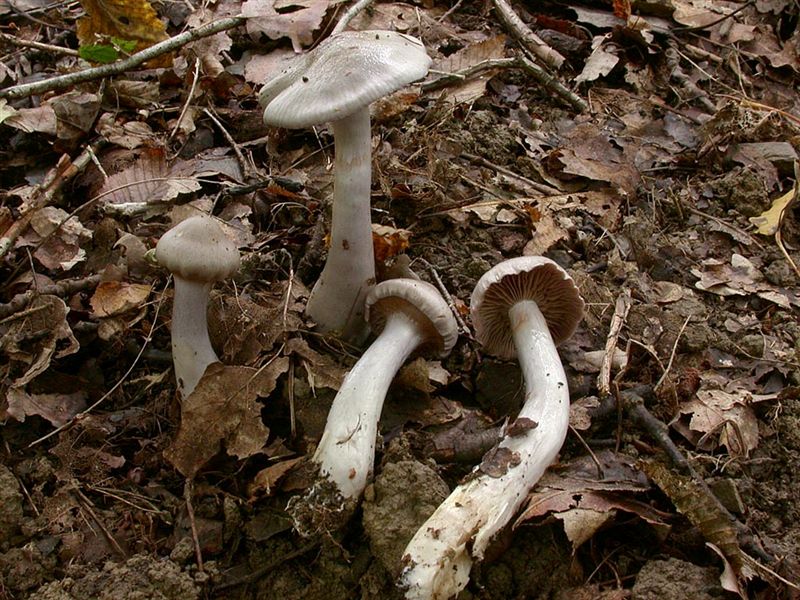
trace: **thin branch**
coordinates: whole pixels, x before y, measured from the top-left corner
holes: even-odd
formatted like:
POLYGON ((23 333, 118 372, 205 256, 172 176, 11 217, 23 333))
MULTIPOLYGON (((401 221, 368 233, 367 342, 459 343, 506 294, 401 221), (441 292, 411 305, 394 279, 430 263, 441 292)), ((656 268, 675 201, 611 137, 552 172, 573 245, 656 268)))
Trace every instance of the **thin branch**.
POLYGON ((619 335, 625 323, 631 307, 631 290, 624 287, 616 301, 615 308, 606 342, 604 355, 597 381, 598 391, 602 398, 609 395, 611 390, 610 381, 610 375, 614 356, 617 346, 619 335))
POLYGON ((33 289, 16 295, 7 304, 0 304, 0 319, 4 319, 22 310, 35 298, 40 295, 55 295, 60 297, 64 297, 79 291, 93 288, 99 284, 103 275, 97 274, 79 279, 63 281, 52 285, 42 286, 37 289, 33 289))
POLYGON ((78 56, 78 51, 73 49, 19 38, 6 33, 0 32, 0 40, 4 41, 11 45, 19 47, 36 49, 49 52, 63 54, 73 56, 78 56))
POLYGON ((183 33, 147 48, 121 61, 40 81, 11 87, 0 91, 0 98, 17 99, 22 98, 72 86, 81 83, 119 74, 137 67, 150 60, 179 48, 191 42, 231 29, 244 23, 247 18, 240 16, 236 16, 219 20, 183 33))
POLYGON ((509 58, 489 59, 455 72, 447 73, 436 79, 422 84, 421 91, 426 92, 445 87, 453 83, 459 83, 484 71, 492 69, 515 68, 521 69, 531 76, 546 89, 552 92, 570 105, 579 112, 587 112, 589 108, 585 100, 567 88, 554 76, 541 67, 525 57, 519 56, 509 58))
POLYGON ((72 162, 67 155, 63 155, 54 168, 50 171, 45 179, 38 187, 34 197, 25 210, 8 228, 0 238, 0 259, 5 256, 13 246, 15 242, 27 227, 34 213, 50 203, 66 182, 83 170, 91 161, 94 154, 98 148, 105 144, 105 140, 100 140, 90 145, 72 162))
POLYGON ((524 49, 549 66, 559 70, 566 58, 551 47, 532 31, 521 19, 506 0, 493 0, 494 7, 502 23, 520 43, 524 49))

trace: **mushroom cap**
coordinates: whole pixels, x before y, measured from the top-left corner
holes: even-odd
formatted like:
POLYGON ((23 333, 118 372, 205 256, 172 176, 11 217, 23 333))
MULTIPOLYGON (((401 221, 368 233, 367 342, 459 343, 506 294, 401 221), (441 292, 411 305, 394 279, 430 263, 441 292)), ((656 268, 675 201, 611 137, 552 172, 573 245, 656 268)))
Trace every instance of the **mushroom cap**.
POLYGON ((162 236, 156 246, 156 257, 159 263, 171 271, 174 275, 187 280, 202 282, 212 282, 227 278, 238 270, 240 263, 239 253, 236 244, 227 236, 214 218, 202 213, 181 221, 162 236))
POLYGON ((477 283, 471 297, 471 315, 477 339, 482 343, 488 352, 503 358, 515 358, 516 352, 509 317, 509 310, 517 301, 534 300, 546 321, 555 345, 571 337, 582 317, 584 304, 577 287, 568 273, 552 260, 539 256, 524 256, 503 261, 485 273, 477 283))
POLYGON ((431 61, 421 41, 416 38, 393 31, 368 30, 364 31, 345 31, 329 37, 308 53, 299 57, 279 75, 266 83, 259 92, 259 103, 265 107, 264 122, 268 125, 290 128, 303 128, 343 118, 427 74, 431 61))
POLYGON ((458 327, 449 307, 436 288, 427 282, 406 278, 397 278, 382 282, 374 287, 367 296, 365 303, 365 316, 371 327, 377 333, 382 331, 390 314, 400 311, 421 325, 427 340, 418 348, 417 352, 429 352, 442 357, 447 356, 454 346, 458 336, 458 327))

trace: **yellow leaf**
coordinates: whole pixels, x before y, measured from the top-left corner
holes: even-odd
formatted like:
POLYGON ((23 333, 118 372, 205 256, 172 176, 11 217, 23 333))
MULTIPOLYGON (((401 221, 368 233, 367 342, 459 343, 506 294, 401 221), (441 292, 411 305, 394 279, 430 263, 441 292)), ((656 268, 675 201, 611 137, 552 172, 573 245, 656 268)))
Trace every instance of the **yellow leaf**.
POLYGON ((81 5, 87 14, 77 22, 77 34, 81 46, 89 46, 98 43, 98 36, 108 36, 137 42, 136 51, 141 50, 167 38, 165 27, 148 0, 80 0, 81 5))
POLYGON ((766 211, 759 215, 749 219, 751 223, 757 227, 757 233, 768 236, 773 236, 779 229, 782 223, 784 216, 796 197, 797 189, 796 185, 790 191, 775 200, 770 208, 766 211))

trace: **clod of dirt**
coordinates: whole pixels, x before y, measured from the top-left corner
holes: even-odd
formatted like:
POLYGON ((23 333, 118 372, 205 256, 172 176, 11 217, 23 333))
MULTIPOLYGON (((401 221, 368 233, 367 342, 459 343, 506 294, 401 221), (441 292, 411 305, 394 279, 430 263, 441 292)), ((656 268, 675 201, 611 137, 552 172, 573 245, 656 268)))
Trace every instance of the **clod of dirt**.
POLYGON ((711 183, 711 189, 716 199, 721 201, 726 208, 734 208, 741 214, 749 217, 757 215, 769 208, 770 204, 765 183, 758 174, 748 169, 732 171, 711 183))
POLYGON ((719 583, 719 575, 716 569, 712 567, 702 567, 688 562, 671 558, 667 560, 653 560, 645 564, 637 576, 632 592, 632 600, 661 600, 665 598, 672 600, 713 600, 717 598, 724 597, 725 593, 719 583))
POLYGON ((145 598, 149 600, 197 600, 201 592, 190 575, 182 571, 180 567, 173 562, 142 554, 132 557, 122 564, 109 562, 100 570, 92 570, 78 580, 70 577, 44 585, 29 597, 29 600, 84 600, 90 598, 97 600, 140 600, 145 598))
POLYGON ((395 577, 399 575, 402 554, 407 544, 418 529, 450 493, 446 484, 432 468, 411 459, 398 462, 386 464, 382 471, 366 494, 363 509, 363 525, 369 539, 372 552, 384 567, 395 577))
POLYGON ((23 497, 20 491, 20 487, 14 475, 7 467, 0 465, 0 545, 9 542, 11 537, 18 531, 23 515, 23 497))

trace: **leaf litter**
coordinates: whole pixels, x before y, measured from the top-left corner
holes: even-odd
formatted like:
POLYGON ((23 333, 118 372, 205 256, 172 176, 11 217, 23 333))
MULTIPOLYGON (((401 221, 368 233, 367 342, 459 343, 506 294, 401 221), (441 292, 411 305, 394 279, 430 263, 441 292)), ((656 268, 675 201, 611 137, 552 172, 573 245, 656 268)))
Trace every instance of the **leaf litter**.
MULTIPOLYGON (((515 460, 491 450, 522 401, 517 366, 488 359, 470 339, 467 302, 477 278, 504 257, 544 254, 571 271, 588 303, 583 326, 563 347, 572 399, 571 433, 558 462, 532 492, 514 530, 474 575, 472 594, 491 599, 557 592, 565 597, 606 597, 646 588, 658 555, 680 552, 690 566, 710 564, 727 589, 784 598, 797 571, 797 475, 798 299, 796 195, 798 34, 796 5, 778 0, 741 4, 681 0, 655 11, 653 6, 513 6, 524 23, 567 60, 551 79, 535 78, 516 61, 525 55, 516 33, 501 26, 491 10, 466 3, 377 3, 355 15, 351 28, 388 28, 423 38, 436 64, 429 78, 375 105, 373 124, 373 238, 381 276, 414 273, 446 289, 467 328, 452 356, 440 362, 416 359, 400 371, 387 399, 378 445, 379 490, 398 489, 412 504, 416 493, 403 478, 422 472, 450 489, 476 465, 501 475, 515 460), (663 429, 636 431, 623 393, 640 384, 653 389, 645 405, 663 429), (705 481, 722 479, 742 497, 732 519, 704 489, 705 481), (630 290, 631 307, 613 344, 603 351, 621 290, 630 290), (664 430, 696 472, 666 469, 664 430), (590 108, 582 113, 551 85, 554 76, 590 108), (762 538, 761 551, 740 540, 730 523, 762 538), (601 395, 597 373, 610 373, 614 398, 601 395)), ((414 532, 398 511, 369 512, 311 558, 292 534, 284 510, 286 500, 310 484, 306 469, 334 394, 359 351, 313 332, 302 311, 325 254, 325 214, 332 183, 332 139, 328 128, 291 132, 264 127, 253 93, 293 56, 323 40, 349 5, 328 1, 278 2, 224 0, 193 10, 181 3, 153 8, 146 0, 83 4, 84 12, 31 0, 14 5, 45 21, 77 29, 80 52, 94 46, 118 59, 173 34, 244 12, 247 25, 187 44, 141 71, 0 103, 0 125, 9 141, 0 155, 3 301, 0 324, 9 499, 2 517, 0 569, 6 589, 21 597, 41 597, 68 575, 81 590, 157 568, 145 558, 120 559, 144 548, 173 568, 158 593, 181 599, 204 592, 224 599, 246 584, 260 597, 392 598, 394 565, 376 532, 382 526, 414 532), (182 407, 173 396, 165 275, 147 257, 170 223, 196 211, 212 212, 243 251, 243 268, 233 283, 217 286, 209 304, 210 335, 224 365, 214 365, 182 407), (181 476, 194 480, 194 522, 187 512, 181 476), (236 573, 250 573, 254 564, 272 568, 235 586, 236 573), (100 566, 110 558, 118 562, 117 576, 100 566), (356 544, 367 528, 373 550, 356 544), (198 547, 208 569, 194 563, 198 547)), ((0 17, 16 36, 0 62, 3 87, 86 67, 55 28, 42 28, 0 5, 0 17), (49 49, 30 48, 23 40, 51 44, 49 49)), ((681 577, 662 585, 663 597, 681 597, 681 577)))

